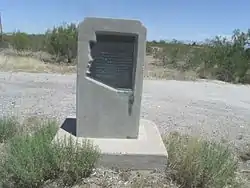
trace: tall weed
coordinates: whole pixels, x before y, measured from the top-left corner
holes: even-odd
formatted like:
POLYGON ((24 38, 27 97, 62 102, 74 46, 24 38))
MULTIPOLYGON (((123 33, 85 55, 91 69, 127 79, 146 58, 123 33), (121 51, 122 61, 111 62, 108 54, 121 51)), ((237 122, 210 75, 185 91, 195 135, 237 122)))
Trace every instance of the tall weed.
POLYGON ((173 170, 171 174, 172 178, 184 187, 187 188, 222 188, 230 185, 232 187, 237 187, 238 185, 236 180, 237 162, 229 149, 225 147, 218 143, 210 142, 202 140, 197 138, 186 136, 181 135, 177 133, 174 133, 165 138, 164 141, 168 150, 170 167, 173 170))

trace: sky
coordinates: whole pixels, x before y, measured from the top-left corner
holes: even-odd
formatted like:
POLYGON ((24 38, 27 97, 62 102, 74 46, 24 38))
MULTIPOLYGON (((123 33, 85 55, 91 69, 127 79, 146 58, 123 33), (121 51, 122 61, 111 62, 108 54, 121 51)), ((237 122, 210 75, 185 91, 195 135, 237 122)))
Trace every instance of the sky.
POLYGON ((175 39, 185 41, 201 41, 218 35, 223 36, 230 36, 235 28, 245 31, 250 27, 250 0, 240 0, 236 1, 232 0, 175 0, 88 0, 0 0, 0 11, 2 16, 3 32, 11 32, 18 30, 30 33, 42 33, 49 29, 64 23, 79 23, 86 17, 94 16, 95 17, 108 17, 117 18, 138 19, 147 27, 147 36, 148 40, 170 40, 175 39))

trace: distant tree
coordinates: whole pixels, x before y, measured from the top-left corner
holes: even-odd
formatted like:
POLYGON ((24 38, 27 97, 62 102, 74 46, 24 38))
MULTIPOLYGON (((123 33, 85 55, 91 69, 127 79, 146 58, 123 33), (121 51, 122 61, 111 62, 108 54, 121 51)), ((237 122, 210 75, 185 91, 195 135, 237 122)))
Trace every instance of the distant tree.
POLYGON ((166 41, 164 40, 160 40, 159 43, 162 44, 166 44, 166 41))
POLYGON ((177 39, 173 39, 171 42, 171 43, 176 44, 178 43, 178 40, 177 39))
POLYGON ((30 35, 29 35, 31 50, 34 51, 46 51, 46 41, 45 34, 32 34, 30 35))
POLYGON ((51 30, 48 30, 46 33, 47 42, 46 43, 48 52, 52 54, 54 54, 59 58, 63 57, 67 58, 67 62, 70 63, 72 62, 72 59, 76 57, 77 49, 77 28, 76 24, 72 24, 74 23, 70 24, 65 24, 61 26, 57 27, 55 27, 51 30))
POLYGON ((14 49, 18 50, 19 51, 26 50, 30 48, 30 40, 28 34, 27 34, 23 32, 18 31, 14 33, 13 34, 13 35, 10 41, 10 42, 14 49))
POLYGON ((150 43, 155 44, 159 43, 155 40, 154 40, 150 43))

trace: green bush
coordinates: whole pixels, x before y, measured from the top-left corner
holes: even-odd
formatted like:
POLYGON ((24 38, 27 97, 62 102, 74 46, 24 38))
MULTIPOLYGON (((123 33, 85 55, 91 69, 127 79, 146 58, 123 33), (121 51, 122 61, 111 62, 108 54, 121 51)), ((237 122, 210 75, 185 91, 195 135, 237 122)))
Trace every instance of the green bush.
POLYGON ((77 50, 77 27, 76 25, 72 23, 73 24, 68 24, 57 27, 54 27, 51 31, 47 31, 45 35, 47 39, 46 45, 47 43, 47 48, 48 52, 57 56, 57 58, 66 58, 68 63, 72 63, 73 58, 77 57, 76 56, 77 50))
POLYGON ((182 71, 192 70, 196 70, 198 74, 203 78, 209 78, 208 75, 211 75, 212 78, 228 82, 241 83, 250 83, 250 52, 244 51, 244 45, 246 41, 250 38, 250 30, 245 33, 238 30, 234 30, 231 40, 218 36, 212 39, 201 45, 189 45, 178 42, 166 43, 159 42, 157 43, 152 43, 152 42, 147 45, 148 49, 153 46, 159 46, 162 50, 158 51, 154 56, 162 61, 162 64, 166 67, 173 68, 182 71))
POLYGON ((56 27, 55 26, 52 30, 48 30, 45 34, 29 34, 22 32, 18 31, 13 33, 10 35, 5 35, 3 36, 5 43, 10 43, 12 47, 18 51, 22 51, 26 50, 33 51, 44 51, 56 56, 58 62, 65 62, 65 60, 69 63, 73 63, 73 61, 76 57, 77 53, 77 25, 73 23, 69 24, 64 24, 60 26, 56 27))
POLYGON ((229 82, 249 82, 250 80, 246 80, 246 75, 249 68, 249 63, 250 59, 248 55, 244 50, 244 44, 246 40, 250 37, 250 31, 247 33, 240 32, 239 30, 235 30, 231 41, 224 39, 226 38, 217 37, 210 41, 209 47, 207 52, 207 58, 206 60, 208 67, 212 67, 214 70, 216 80, 217 79, 229 82))
POLYGON ((13 47, 15 49, 19 51, 26 50, 30 49, 30 40, 28 34, 27 34, 23 32, 18 31, 18 32, 13 33, 11 40, 11 44, 13 47))
POLYGON ((185 188, 222 188, 230 185, 232 187, 239 187, 238 183, 236 180, 237 162, 234 157, 231 151, 227 148, 218 143, 210 142, 202 140, 197 138, 186 136, 181 135, 177 133, 173 133, 164 139, 169 154, 168 159, 170 164, 171 174, 172 178, 185 188))
POLYGON ((4 142, 9 139, 13 137, 18 131, 19 124, 16 120, 15 118, 9 118, 5 117, 0 119, 0 143, 4 142))
POLYGON ((57 130, 56 122, 50 122, 50 121, 40 125, 43 126, 31 135, 16 136, 10 140, 6 147, 6 155, 0 166, 0 179, 3 185, 8 187, 12 186, 17 187, 40 187, 48 180, 53 180, 62 178, 62 182, 65 184, 70 185, 87 176, 90 174, 99 156, 99 152, 93 146, 86 142, 85 145, 81 145, 73 144, 71 139, 62 141, 60 144, 50 144, 57 130))
POLYGON ((100 156, 99 150, 93 146, 91 142, 87 141, 82 142, 81 144, 74 142, 72 138, 66 140, 60 144, 59 144, 55 147, 54 148, 55 151, 56 149, 58 154, 57 159, 58 169, 59 169, 63 183, 67 185, 71 185, 76 182, 79 182, 82 178, 87 177, 91 174, 92 170, 95 166, 96 163, 100 156))

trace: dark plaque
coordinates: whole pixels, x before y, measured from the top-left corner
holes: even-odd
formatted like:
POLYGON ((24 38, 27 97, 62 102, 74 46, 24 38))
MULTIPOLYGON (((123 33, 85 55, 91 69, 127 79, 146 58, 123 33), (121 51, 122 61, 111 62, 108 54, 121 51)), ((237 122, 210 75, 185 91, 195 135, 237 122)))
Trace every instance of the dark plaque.
POLYGON ((133 89, 134 76, 135 72, 135 58, 136 51, 135 53, 136 48, 135 43, 136 45, 136 36, 113 35, 109 34, 96 34, 96 43, 91 43, 90 46, 91 50, 91 54, 93 61, 89 63, 89 71, 88 76, 94 79, 112 87, 119 89, 133 89))

